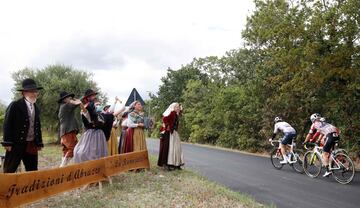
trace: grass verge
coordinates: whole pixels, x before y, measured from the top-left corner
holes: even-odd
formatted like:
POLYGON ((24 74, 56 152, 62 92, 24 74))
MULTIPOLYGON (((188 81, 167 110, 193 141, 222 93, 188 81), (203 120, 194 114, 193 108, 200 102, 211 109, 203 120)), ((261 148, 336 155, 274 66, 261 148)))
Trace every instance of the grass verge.
MULTIPOLYGON (((157 157, 150 156, 151 170, 137 173, 133 172, 122 173, 113 177, 112 176, 113 184, 111 185, 107 183, 103 184, 102 192, 97 186, 86 188, 85 190, 79 189, 67 192, 39 201, 27 206, 28 207, 101 207, 198 207, 264 207, 249 196, 234 192, 218 184, 209 181, 195 173, 189 170, 166 171, 156 166, 157 157)), ((43 169, 55 167, 59 165, 61 157, 61 145, 47 145, 41 152, 39 156, 39 169, 43 169)))

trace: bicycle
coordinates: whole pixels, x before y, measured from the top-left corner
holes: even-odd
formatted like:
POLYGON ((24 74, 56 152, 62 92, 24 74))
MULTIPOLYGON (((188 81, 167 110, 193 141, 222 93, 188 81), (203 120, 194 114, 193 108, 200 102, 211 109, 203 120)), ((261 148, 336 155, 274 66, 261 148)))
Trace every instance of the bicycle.
MULTIPOLYGON (((353 162, 344 149, 338 149, 338 142, 336 142, 332 151, 329 157, 329 171, 331 171, 333 176, 338 183, 342 184, 346 184, 350 183, 353 179, 355 174, 355 168, 353 162)), ((303 168, 305 172, 309 177, 314 178, 318 177, 323 167, 322 148, 316 143, 308 143, 303 146, 309 150, 304 154, 303 168), (310 150, 309 149, 308 145, 314 145, 314 148, 310 150)))
MULTIPOLYGON (((289 148, 290 146, 290 151, 288 154, 290 160, 288 164, 297 172, 300 173, 304 173, 303 166, 303 162, 301 158, 302 158, 303 152, 299 150, 294 150, 294 148, 296 145, 295 141, 292 141, 292 144, 288 144, 289 148)), ((281 140, 271 140, 272 139, 269 140, 272 146, 276 147, 272 152, 271 151, 270 159, 273 166, 277 169, 281 169, 285 164, 281 164, 280 161, 284 160, 284 158, 281 152, 280 145, 281 140), (274 143, 278 143, 277 148, 275 145, 274 143)))

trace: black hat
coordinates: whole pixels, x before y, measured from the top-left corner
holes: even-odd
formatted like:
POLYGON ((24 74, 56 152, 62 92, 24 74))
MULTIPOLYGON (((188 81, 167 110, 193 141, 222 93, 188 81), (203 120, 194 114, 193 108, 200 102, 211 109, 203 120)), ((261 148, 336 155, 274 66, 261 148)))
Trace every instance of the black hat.
POLYGON ((65 98, 69 97, 73 97, 76 95, 72 93, 68 93, 65 91, 61 92, 60 93, 58 103, 61 103, 65 98))
POLYGON ((82 99, 86 98, 92 95, 97 95, 98 93, 91 89, 87 89, 85 92, 85 93, 82 99))
POLYGON ((18 91, 25 91, 40 90, 44 88, 40 86, 37 86, 36 82, 33 79, 27 78, 22 81, 22 88, 17 90, 18 91))

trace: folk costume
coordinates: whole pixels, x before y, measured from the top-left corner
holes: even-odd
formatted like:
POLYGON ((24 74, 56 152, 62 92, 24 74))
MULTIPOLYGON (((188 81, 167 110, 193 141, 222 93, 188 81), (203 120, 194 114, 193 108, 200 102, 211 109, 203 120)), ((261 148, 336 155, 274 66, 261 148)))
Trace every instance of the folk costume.
MULTIPOLYGON (((124 145, 123 149, 124 149, 123 153, 127 153, 135 151, 133 149, 133 135, 134 129, 132 128, 127 127, 125 135, 124 145)), ((128 124, 128 120, 127 118, 127 122, 128 124)))
MULTIPOLYGON (((43 147, 41 127, 40 116, 40 110, 34 101, 31 102, 24 97, 16 101, 14 101, 7 107, 3 127, 3 140, 2 145, 5 147, 11 147, 11 151, 6 151, 3 169, 4 169, 4 173, 14 173, 22 160, 26 170, 27 171, 31 171, 38 170, 38 150, 43 147)), ((36 91, 44 88, 37 86, 35 81, 31 79, 25 79, 22 83, 22 88, 17 91, 36 91)))
POLYGON ((115 120, 113 122, 111 130, 110 139, 108 141, 108 152, 109 156, 119 154, 118 147, 119 127, 119 122, 117 118, 115 116, 115 120))
POLYGON ((105 122, 107 123, 106 125, 109 130, 110 130, 109 139, 107 136, 108 150, 108 154, 109 156, 117 154, 119 154, 118 148, 119 126, 120 121, 118 118, 119 114, 123 112, 125 110, 125 106, 123 106, 118 110, 120 111, 114 112, 114 111, 117 101, 118 101, 122 102, 116 98, 114 105, 113 104, 109 110, 110 111, 105 110, 106 105, 104 108, 104 113, 107 113, 112 115, 112 119, 105 122))
POLYGON ((75 145, 76 147, 77 141, 77 137, 76 137, 79 131, 79 126, 77 121, 75 117, 75 111, 76 109, 80 104, 77 105, 70 102, 63 102, 66 98, 70 97, 74 98, 75 94, 65 92, 61 92, 60 94, 60 98, 57 103, 60 103, 58 116, 59 120, 60 127, 59 130, 59 135, 61 140, 61 144, 63 147, 62 152, 63 150, 63 156, 62 161, 60 165, 60 167, 62 167, 68 164, 71 159, 73 158, 73 153, 75 145))
MULTIPOLYGON (((165 124, 163 120, 162 126, 160 128, 160 143, 159 152, 158 161, 157 165, 160 167, 165 167, 169 164, 167 164, 168 157, 169 145, 170 131, 165 131, 165 124)), ((164 117, 163 118, 164 120, 164 117)))
POLYGON ((129 129, 132 129, 132 135, 131 135, 128 130, 129 136, 132 136, 133 146, 133 151, 138 151, 145 150, 147 149, 146 144, 145 136, 143 127, 138 126, 139 123, 144 123, 144 113, 142 112, 138 112, 135 110, 129 114, 128 117, 128 125, 129 129))
POLYGON ((127 129, 128 128, 127 123, 127 117, 128 113, 127 111, 125 112, 121 115, 121 121, 120 119, 121 126, 120 124, 121 130, 121 134, 119 139, 119 143, 118 150, 119 154, 121 154, 125 152, 125 141, 127 129))
POLYGON ((127 112, 125 116, 125 117, 122 122, 123 130, 125 130, 124 134, 123 132, 124 138, 122 150, 123 153, 133 152, 133 135, 134 129, 129 127, 129 115, 134 109, 135 102, 134 102, 132 103, 131 103, 127 112))
MULTIPOLYGON (((87 112, 81 112, 82 119, 85 129, 84 133, 77 144, 74 149, 74 162, 78 163, 83 162, 90 160, 95 160, 107 156, 107 144, 105 135, 102 129, 105 123, 104 119, 100 114, 96 112, 96 109, 93 101, 89 100, 86 104, 85 103, 87 112)), ((88 97, 92 95, 96 95, 97 93, 90 89, 85 92, 84 101, 88 97)))
POLYGON ((163 114, 163 119, 164 127, 162 139, 163 141, 163 149, 160 150, 159 154, 159 159, 158 163, 161 165, 165 164, 166 152, 167 152, 166 147, 167 149, 167 139, 168 141, 168 146, 167 165, 179 168, 183 165, 184 165, 184 159, 182 150, 180 137, 178 133, 179 118, 179 114, 175 111, 175 107, 180 105, 177 103, 172 103, 168 108, 163 114))

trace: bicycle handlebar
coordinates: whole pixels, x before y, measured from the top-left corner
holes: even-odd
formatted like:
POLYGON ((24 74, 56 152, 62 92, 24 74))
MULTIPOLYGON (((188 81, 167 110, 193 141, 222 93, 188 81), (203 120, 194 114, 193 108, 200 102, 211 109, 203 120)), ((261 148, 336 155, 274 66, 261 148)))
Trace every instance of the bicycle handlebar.
POLYGON ((273 147, 274 146, 276 145, 273 143, 278 143, 282 142, 279 140, 275 140, 269 139, 269 141, 273 147))

